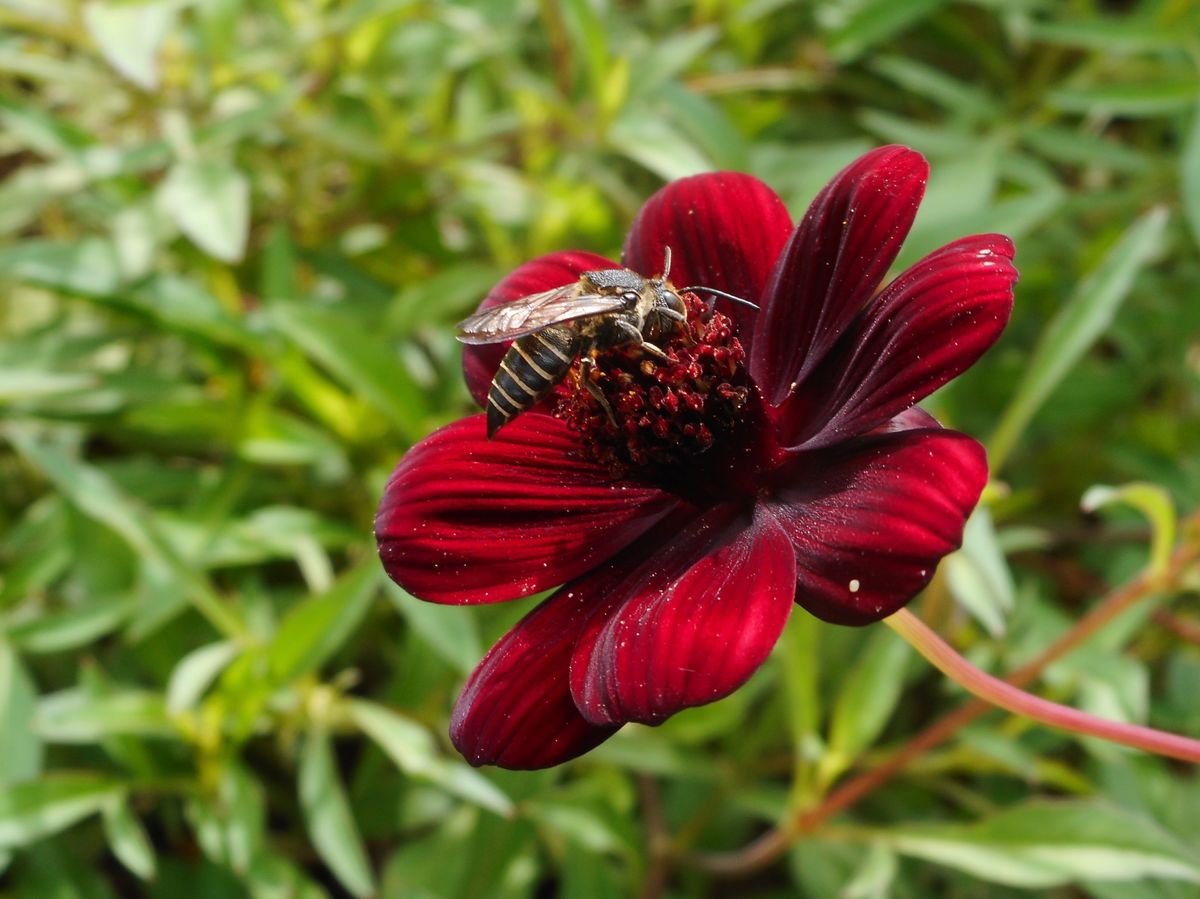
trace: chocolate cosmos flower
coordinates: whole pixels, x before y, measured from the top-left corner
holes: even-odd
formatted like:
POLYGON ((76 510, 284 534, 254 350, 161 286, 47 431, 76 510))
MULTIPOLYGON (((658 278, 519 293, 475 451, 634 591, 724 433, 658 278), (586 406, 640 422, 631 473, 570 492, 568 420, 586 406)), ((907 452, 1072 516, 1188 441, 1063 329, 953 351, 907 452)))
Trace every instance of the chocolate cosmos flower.
MULTIPOLYGON (((993 234, 963 238, 926 257, 878 291, 911 225, 928 176, 925 159, 907 148, 887 147, 867 154, 833 178, 795 229, 780 198, 751 176, 729 173, 694 176, 665 186, 639 211, 620 264, 648 277, 661 271, 665 246, 673 249, 672 283, 710 286, 758 302, 761 311, 719 305, 727 318, 688 293, 689 327, 663 343, 670 363, 630 350, 602 354, 592 377, 615 412, 615 423, 572 373, 552 401, 522 414, 488 441, 482 413, 451 424, 415 446, 397 466, 375 522, 381 557, 389 575, 418 598, 452 604, 499 602, 558 587, 494 646, 469 679, 454 709, 450 736, 469 762, 519 768, 552 766, 595 747, 627 722, 659 723, 681 709, 710 702, 734 691, 766 660, 796 602, 818 618, 847 625, 869 624, 899 609, 928 583, 940 558, 955 548, 988 476, 984 452, 973 439, 943 428, 914 404, 967 368, 995 341, 1009 317, 1016 278, 1010 240, 993 234)), ((489 306, 574 282, 582 272, 618 265, 583 251, 543 256, 518 268, 483 302, 489 306)), ((464 365, 469 386, 481 404, 504 347, 468 347, 464 365)))

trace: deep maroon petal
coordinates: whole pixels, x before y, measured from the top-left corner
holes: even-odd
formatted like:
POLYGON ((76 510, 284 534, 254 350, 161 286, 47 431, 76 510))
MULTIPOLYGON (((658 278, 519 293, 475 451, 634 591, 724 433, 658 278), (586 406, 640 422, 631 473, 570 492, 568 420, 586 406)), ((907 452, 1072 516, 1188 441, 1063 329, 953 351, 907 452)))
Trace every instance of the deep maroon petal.
POLYGON ((781 490, 771 503, 790 538, 796 554, 797 578, 796 601, 817 617, 839 624, 860 625, 879 620, 901 607, 928 583, 940 558, 960 545, 964 525, 987 480, 987 466, 983 448, 968 436, 948 430, 908 430, 864 438, 810 455, 797 470, 793 486, 781 490))
MULTIPOLYGON (((649 199, 636 217, 622 253, 626 266, 644 275, 658 274, 662 270, 665 248, 670 246, 673 256, 670 281, 681 287, 701 285, 723 290, 757 303, 762 296, 777 256, 791 234, 792 222, 786 207, 774 191, 756 178, 741 173, 723 172, 695 175, 667 184, 649 199)), ((726 303, 720 309, 736 321, 742 340, 749 343, 755 312, 739 305, 726 303)))
POLYGON ((766 396, 776 406, 799 385, 830 350, 857 313, 864 307, 895 259, 913 221, 927 181, 928 165, 921 155, 904 147, 888 146, 868 153, 839 173, 816 198, 780 258, 773 274, 757 325, 750 371, 766 396))
MULTIPOLYGON (((586 251, 562 251, 541 256, 518 267, 500 282, 479 305, 478 311, 577 281, 584 271, 620 267, 604 257, 586 251)), ((490 384, 510 343, 505 343, 464 346, 463 357, 464 376, 469 390, 479 405, 484 406, 490 384)))
POLYGON ((613 481, 609 470, 578 458, 578 437, 557 419, 542 415, 519 416, 489 442, 482 413, 442 428, 411 449, 393 473, 378 511, 375 527, 381 558, 390 577, 413 594, 434 602, 469 604, 507 600, 561 584, 600 563, 634 539, 679 503, 672 495, 645 485, 613 481))
POLYGON ((577 635, 590 614, 585 599, 561 590, 522 619, 488 653, 470 677, 455 706, 450 727, 451 741, 472 765, 493 764, 512 769, 530 769, 553 766, 590 750, 617 730, 617 726, 595 726, 584 720, 572 700, 568 680, 569 663, 577 635))
POLYGON ((579 638, 571 664, 571 684, 576 703, 586 719, 596 724, 616 724, 629 721, 657 724, 681 709, 714 701, 737 689, 765 661, 786 623, 794 596, 795 564, 786 534, 770 512, 760 507, 749 521, 730 507, 716 507, 677 535, 612 591, 609 601, 579 638))
POLYGON ((826 446, 874 428, 915 403, 972 365, 997 340, 1011 313, 1017 272, 1012 264, 1013 246, 1007 237, 992 234, 963 238, 922 259, 893 282, 846 333, 842 341, 779 413, 780 440, 784 445, 815 447, 826 446))

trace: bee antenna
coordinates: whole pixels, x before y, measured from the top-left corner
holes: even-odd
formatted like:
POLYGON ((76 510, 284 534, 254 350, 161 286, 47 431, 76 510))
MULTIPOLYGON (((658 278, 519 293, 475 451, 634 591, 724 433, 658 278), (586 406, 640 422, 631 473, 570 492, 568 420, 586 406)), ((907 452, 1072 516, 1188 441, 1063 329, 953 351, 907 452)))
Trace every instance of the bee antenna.
POLYGON ((686 292, 701 293, 706 293, 714 296, 723 298, 748 307, 757 311, 760 308, 755 304, 747 300, 737 296, 714 288, 703 286, 685 287, 677 292, 682 293, 686 292))
POLYGON ((672 251, 669 245, 664 247, 664 262, 663 269, 660 280, 665 282, 668 278, 672 262, 672 251))

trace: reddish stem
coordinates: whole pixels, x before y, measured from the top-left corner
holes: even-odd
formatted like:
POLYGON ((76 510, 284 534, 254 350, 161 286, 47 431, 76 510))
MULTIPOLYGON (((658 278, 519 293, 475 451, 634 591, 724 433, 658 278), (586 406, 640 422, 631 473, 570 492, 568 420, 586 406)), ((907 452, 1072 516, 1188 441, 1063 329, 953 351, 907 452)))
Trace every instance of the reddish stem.
POLYGON ((965 689, 984 700, 1009 711, 1054 727, 1100 738, 1156 754, 1200 764, 1200 741, 1147 727, 1104 719, 1030 694, 975 667, 908 610, 902 608, 884 621, 932 664, 965 689))

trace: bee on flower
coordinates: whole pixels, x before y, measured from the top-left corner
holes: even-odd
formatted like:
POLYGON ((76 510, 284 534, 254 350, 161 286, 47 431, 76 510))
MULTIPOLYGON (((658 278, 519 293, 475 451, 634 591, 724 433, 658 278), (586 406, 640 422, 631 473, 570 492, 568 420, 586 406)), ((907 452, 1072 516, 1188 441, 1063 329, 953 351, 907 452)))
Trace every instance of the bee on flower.
MULTIPOLYGON (((778 195, 754 177, 735 173, 705 174, 671 183, 650 198, 636 217, 619 263, 582 251, 552 253, 518 267, 486 297, 479 313, 576 284, 587 274, 626 270, 637 279, 703 286, 757 305, 714 304, 693 290, 669 287, 680 302, 677 321, 655 327, 652 353, 633 337, 584 352, 560 381, 489 429, 484 412, 449 425, 413 447, 397 466, 378 509, 376 534, 383 565, 395 581, 422 600, 454 604, 497 603, 558 587, 499 641, 471 675, 454 709, 450 737, 469 762, 521 769, 552 766, 592 749, 627 722, 659 723, 682 709, 714 701, 740 687, 769 655, 795 605, 828 622, 863 626, 896 612, 928 583, 940 559, 956 547, 988 476, 984 450, 972 438, 944 428, 915 404, 969 367, 995 342, 1009 318, 1016 279, 1011 241, 995 233, 963 238, 930 254, 880 289, 917 212, 929 169, 920 154, 894 145, 866 154, 832 179, 796 227, 778 195), (670 282, 662 271, 671 252, 670 282)), ((484 343, 466 347, 463 370, 472 395, 484 407, 509 345, 484 343)))

